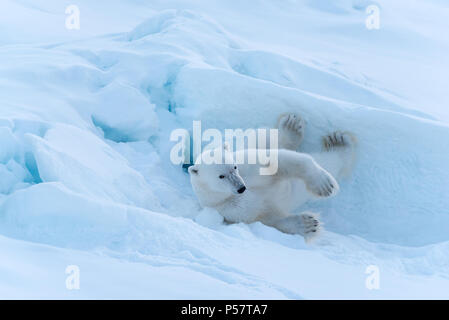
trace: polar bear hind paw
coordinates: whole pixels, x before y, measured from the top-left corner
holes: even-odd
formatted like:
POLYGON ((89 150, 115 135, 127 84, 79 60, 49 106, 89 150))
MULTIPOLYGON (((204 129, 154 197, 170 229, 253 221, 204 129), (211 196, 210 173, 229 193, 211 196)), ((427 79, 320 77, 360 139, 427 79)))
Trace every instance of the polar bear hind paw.
POLYGON ((296 150, 301 143, 304 137, 305 121, 298 115, 294 113, 286 113, 280 115, 278 119, 279 141, 279 149, 285 148, 284 149, 296 150))
POLYGON ((352 133, 336 131, 332 133, 327 135, 322 138, 322 142, 323 146, 326 151, 330 151, 334 149, 341 148, 349 147, 353 146, 356 142, 355 136, 352 133))

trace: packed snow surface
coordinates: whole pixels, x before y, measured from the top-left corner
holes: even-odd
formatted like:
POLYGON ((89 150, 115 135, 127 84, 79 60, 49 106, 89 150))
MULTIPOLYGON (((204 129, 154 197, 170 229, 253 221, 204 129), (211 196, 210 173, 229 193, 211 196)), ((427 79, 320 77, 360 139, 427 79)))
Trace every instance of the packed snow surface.
POLYGON ((416 298, 449 298, 449 81, 449 6, 445 1, 285 0, 207 0, 113 0, 2 0, 0 4, 0 265, 0 298, 203 298, 207 299, 416 298), (308 123, 302 152, 319 151, 320 136, 334 130, 349 130, 358 137, 358 159, 352 175, 341 182, 341 192, 334 198, 309 203, 295 213, 308 209, 320 213, 326 229, 319 240, 306 245, 301 236, 288 235, 259 223, 227 225, 216 211, 200 208, 190 186, 188 174, 170 161, 170 133, 176 128, 192 129, 192 120, 201 120, 203 129, 272 127, 281 112, 298 112, 308 123), (76 4, 80 14, 80 29, 66 29, 66 7, 76 4), (366 28, 367 7, 374 4, 380 9, 380 30, 366 28), (68 290, 66 266, 78 266, 80 289, 68 290), (379 271, 379 287, 374 289, 368 284, 372 266, 379 271))

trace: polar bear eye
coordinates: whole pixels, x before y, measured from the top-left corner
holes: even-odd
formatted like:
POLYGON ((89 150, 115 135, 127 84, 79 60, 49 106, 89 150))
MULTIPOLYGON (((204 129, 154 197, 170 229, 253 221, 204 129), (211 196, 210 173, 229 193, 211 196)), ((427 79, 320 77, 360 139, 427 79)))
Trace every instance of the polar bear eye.
POLYGON ((234 166, 235 171, 237 168, 237 166, 234 166))
POLYGON ((226 177, 224 175, 220 175, 219 178, 222 179, 226 177))

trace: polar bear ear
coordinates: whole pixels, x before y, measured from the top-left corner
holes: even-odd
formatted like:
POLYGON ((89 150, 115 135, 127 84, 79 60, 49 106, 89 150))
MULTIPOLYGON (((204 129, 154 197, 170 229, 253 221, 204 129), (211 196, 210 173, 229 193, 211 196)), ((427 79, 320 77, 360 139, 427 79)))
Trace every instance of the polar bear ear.
POLYGON ((196 166, 190 166, 188 169, 189 174, 198 174, 198 167, 196 166))

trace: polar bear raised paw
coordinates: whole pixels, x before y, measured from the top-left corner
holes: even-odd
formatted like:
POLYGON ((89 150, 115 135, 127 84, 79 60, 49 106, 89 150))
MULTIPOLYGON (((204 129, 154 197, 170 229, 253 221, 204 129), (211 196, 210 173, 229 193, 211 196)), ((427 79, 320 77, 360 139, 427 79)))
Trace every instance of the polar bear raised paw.
POLYGON ((355 136, 348 132, 344 132, 336 131, 332 133, 327 135, 322 138, 322 142, 323 146, 326 151, 330 151, 337 148, 341 148, 350 147, 354 144, 355 144, 355 136))
POLYGON ((298 115, 293 113, 289 113, 280 115, 278 119, 279 141, 279 149, 297 150, 302 141, 304 137, 305 121, 298 115))
POLYGON ((317 172, 309 177, 305 182, 306 183, 306 187, 310 192, 319 197, 329 197, 337 194, 339 190, 339 186, 337 182, 330 173, 320 167, 317 172))

